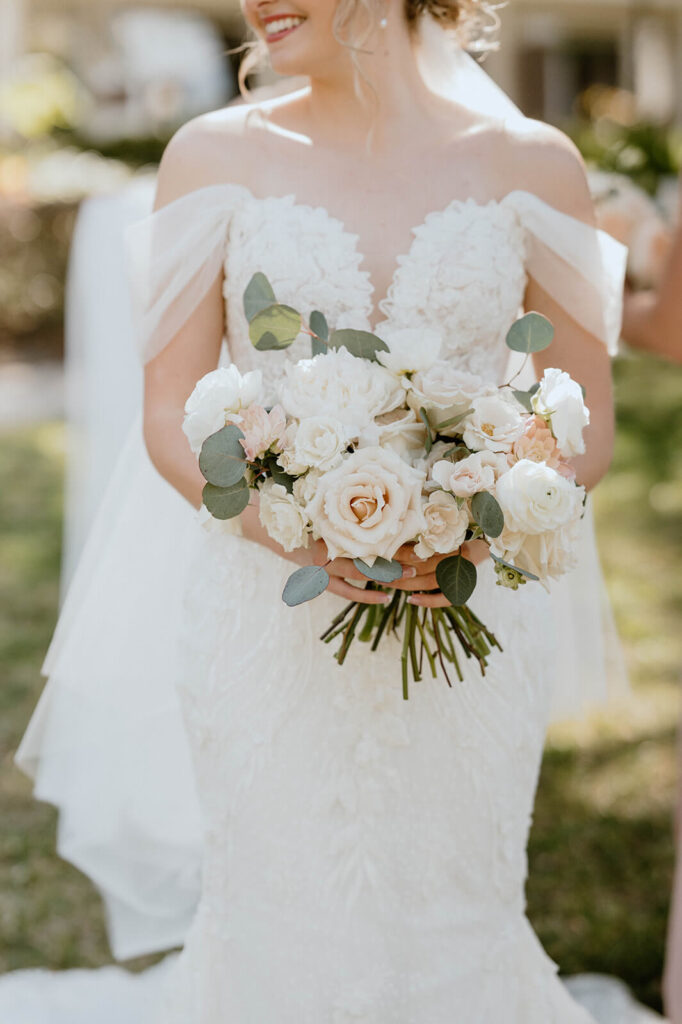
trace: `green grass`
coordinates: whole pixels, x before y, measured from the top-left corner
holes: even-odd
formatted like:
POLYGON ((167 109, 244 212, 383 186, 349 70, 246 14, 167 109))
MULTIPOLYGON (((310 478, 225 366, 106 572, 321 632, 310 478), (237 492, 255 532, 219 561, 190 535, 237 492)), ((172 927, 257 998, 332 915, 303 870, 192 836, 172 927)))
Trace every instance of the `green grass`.
MULTIPOLYGON (((540 787, 530 848, 529 913, 541 940, 564 974, 599 970, 623 977, 643 1001, 660 1008, 660 977, 673 858, 671 821, 676 779, 675 739, 682 660, 682 439, 682 372, 649 359, 623 359, 616 368, 619 421, 617 452, 611 474, 595 497, 602 555, 634 685, 634 696, 628 702, 584 722, 556 727, 551 731, 540 787)), ((110 962, 99 899, 85 878, 54 855, 55 815, 51 808, 32 802, 29 784, 10 761, 41 688, 39 669, 56 618, 64 435, 60 425, 48 425, 0 436, 0 940, 0 971, 35 964, 61 967, 110 962)))

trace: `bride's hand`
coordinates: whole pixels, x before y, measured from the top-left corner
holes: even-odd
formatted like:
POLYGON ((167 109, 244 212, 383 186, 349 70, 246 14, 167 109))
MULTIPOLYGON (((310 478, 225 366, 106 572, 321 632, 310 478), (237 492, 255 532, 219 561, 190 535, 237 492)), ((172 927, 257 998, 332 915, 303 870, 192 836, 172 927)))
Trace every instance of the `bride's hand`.
POLYGON ((396 553, 394 558, 406 566, 415 567, 417 574, 411 579, 400 579, 392 584, 394 588, 420 592, 410 595, 409 603, 423 607, 446 607, 451 604, 439 589, 435 573, 437 565, 442 561, 458 553, 477 565, 489 557, 489 547, 483 540, 477 540, 470 542, 465 542, 457 552, 435 555, 427 559, 421 559, 415 553, 414 544, 403 545, 396 553), (430 591, 430 593, 420 593, 423 591, 430 591))

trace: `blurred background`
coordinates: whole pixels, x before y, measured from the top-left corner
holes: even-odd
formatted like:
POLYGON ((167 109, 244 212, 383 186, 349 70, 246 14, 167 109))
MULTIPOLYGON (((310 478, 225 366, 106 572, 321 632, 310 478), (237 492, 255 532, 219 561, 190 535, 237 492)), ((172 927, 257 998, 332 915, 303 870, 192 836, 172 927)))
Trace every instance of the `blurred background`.
MULTIPOLYGON (((55 812, 31 799, 29 783, 12 764, 12 757, 41 689, 40 665, 55 623, 59 602, 65 498, 69 509, 63 578, 68 577, 138 396, 131 338, 111 339, 72 321, 67 332, 70 347, 81 346, 78 375, 65 376, 64 295, 77 310, 83 262, 104 306, 108 283, 105 257, 115 255, 121 216, 141 215, 151 199, 155 167, 169 137, 181 122, 234 98, 242 24, 235 0, 125 4, 107 0, 0 0, 0 972, 26 966, 93 966, 111 962, 98 895, 85 878, 55 855, 55 812), (74 231, 80 232, 80 264, 68 259, 74 231), (99 450, 82 453, 97 435, 99 450), (112 376, 112 361, 129 367, 112 376), (128 381, 125 395, 113 380, 128 381)), ((613 470, 594 496, 601 554, 633 685, 632 697, 586 720, 551 729, 530 846, 529 910, 540 939, 565 974, 596 970, 624 977, 642 1001, 660 1009, 660 980, 673 861, 673 831, 682 648, 682 372, 651 358, 624 352, 615 364, 619 437, 613 470)), ((676 179, 682 159, 682 0, 511 0, 502 14, 501 50, 485 66, 527 114, 558 124, 574 138, 588 161, 598 213, 604 225, 632 246, 629 281, 634 288, 655 284, 678 212, 676 179)))

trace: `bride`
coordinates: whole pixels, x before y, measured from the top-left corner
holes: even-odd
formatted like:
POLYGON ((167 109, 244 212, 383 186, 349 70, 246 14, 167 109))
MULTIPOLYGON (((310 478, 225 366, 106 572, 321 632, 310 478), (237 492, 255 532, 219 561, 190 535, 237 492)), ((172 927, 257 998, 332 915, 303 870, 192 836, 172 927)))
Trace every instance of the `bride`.
MULTIPOLYGON (((504 647, 483 680, 473 673, 452 690, 442 678, 423 680, 406 703, 396 682, 396 646, 371 654, 357 644, 341 667, 317 637, 347 597, 377 602, 379 594, 359 592, 352 562, 328 559, 322 542, 289 555, 269 539, 252 504, 233 529, 201 528, 200 519, 141 502, 137 518, 120 499, 114 528, 125 529, 144 565, 145 548, 167 538, 154 593, 131 574, 129 622, 144 590, 149 621, 166 609, 163 581, 170 565, 187 572, 183 608, 167 619, 167 661, 176 676, 201 810, 204 854, 200 901, 182 952, 170 970, 158 1021, 167 1024, 275 1024, 442 1024, 502 1021, 518 1024, 587 1024, 594 1019, 563 988, 524 916, 525 849, 559 649, 550 594, 529 585, 516 595, 495 586, 491 564, 473 544, 467 554, 480 564, 477 604, 504 647), (279 597, 292 561, 329 564, 331 591, 311 604, 288 610, 279 597)), ((443 329, 443 349, 454 364, 498 384, 506 372, 505 334, 521 307, 539 310, 554 322, 557 340, 533 367, 560 366, 585 384, 591 416, 586 455, 574 460, 578 480, 591 489, 608 469, 613 431, 609 357, 618 335, 624 254, 596 232, 582 163, 562 134, 531 121, 482 113, 463 76, 450 81, 458 52, 447 50, 448 33, 485 48, 492 5, 474 0, 243 0, 244 15, 278 73, 308 76, 308 86, 281 99, 219 111, 190 122, 172 140, 161 164, 154 213, 130 232, 132 276, 145 371, 144 438, 156 470, 198 510, 204 482, 182 432, 183 405, 197 380, 227 355, 243 371, 259 368, 272 400, 287 360, 309 354, 302 337, 285 354, 259 353, 251 345, 240 298, 254 271, 266 272, 279 299, 306 313, 322 308, 332 324, 389 333, 402 327, 443 329)), ((400 550, 404 576, 394 584, 421 606, 445 603, 435 584, 436 558, 421 562, 409 545, 400 550)), ((154 771, 154 723, 142 718, 139 731, 149 742, 134 752, 142 787, 154 771)), ((144 618, 122 644, 144 647, 144 618)), ((146 891, 159 897, 162 880, 149 873, 146 891)), ((114 503, 133 478, 112 481, 114 503)), ((108 552, 115 573, 125 549, 108 552)), ((608 1024, 625 1024, 614 1011, 608 1024)))

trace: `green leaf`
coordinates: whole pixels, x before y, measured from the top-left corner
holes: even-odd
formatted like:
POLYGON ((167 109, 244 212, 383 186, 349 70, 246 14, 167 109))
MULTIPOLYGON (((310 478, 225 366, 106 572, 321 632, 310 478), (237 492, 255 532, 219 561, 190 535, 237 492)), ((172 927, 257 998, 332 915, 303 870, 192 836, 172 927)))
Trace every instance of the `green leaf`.
POLYGON ((237 516, 248 506, 250 493, 246 480, 242 478, 239 482, 230 487, 217 487, 210 483, 206 484, 203 490, 203 503, 214 518, 221 520, 226 520, 237 516))
POLYGON ((507 346, 514 351, 526 354, 542 351, 550 345, 554 336, 554 327, 547 318, 537 312, 530 312, 520 318, 511 326, 506 339, 507 346))
POLYGON ((436 579, 440 589, 453 606, 465 605, 475 590, 477 579, 476 566, 470 561, 460 555, 456 555, 439 562, 436 568, 436 579))
POLYGON ((426 428, 427 434, 425 444, 425 448, 427 455, 431 451, 433 444, 433 434, 431 425, 426 411, 424 407, 420 407, 419 411, 419 415, 426 428))
POLYGON ((235 424, 229 424, 210 436, 204 441, 199 458, 199 466, 203 475, 208 482, 220 488, 230 487, 237 483, 244 475, 246 468, 245 452, 239 440, 245 437, 243 433, 235 424))
POLYGON ((272 349, 284 349, 290 346, 300 332, 302 323, 301 315, 291 307, 279 304, 269 306, 257 313, 250 322, 249 333, 252 344, 260 351, 272 349))
POLYGON ((325 316, 319 311, 316 310, 311 313, 309 324, 310 330, 318 337, 312 337, 311 342, 312 356, 324 354, 328 351, 329 328, 325 316))
POLYGON ((493 495, 488 492, 483 491, 475 494, 472 499, 471 508, 473 518, 487 536, 493 538, 499 537, 504 528, 504 517, 501 507, 493 495))
POLYGON ((249 322, 262 310, 276 303, 275 294, 266 276, 262 272, 257 272, 252 277, 243 295, 243 304, 246 317, 249 322))
POLYGON ((332 332, 329 341, 330 347, 337 349, 344 346, 352 355, 372 361, 376 361, 376 351, 389 351, 389 348, 385 342, 373 333, 354 329, 340 329, 332 332))
POLYGON ((402 565, 397 561, 378 557, 375 561, 373 566, 370 566, 360 558, 355 558, 353 561, 356 569, 368 578, 379 583, 389 583, 398 579, 402 576, 403 570, 402 565))
POLYGON ((496 563, 518 572, 525 577, 533 581, 539 581, 539 577, 530 572, 519 567, 495 555, 491 551, 490 556, 496 563))
POLYGON ((473 410, 469 409, 456 416, 442 422, 439 422, 437 426, 438 431, 455 426, 464 420, 473 410))
POLYGON ((512 393, 517 400, 528 412, 532 412, 531 398, 532 398, 530 391, 523 391, 512 389, 512 393))
POLYGON ((330 576, 322 566, 305 566, 295 571, 288 579, 283 590, 282 598, 287 605, 292 607, 308 601, 314 599, 326 590, 330 582, 330 576))
POLYGON ((286 489, 288 493, 293 493, 293 485, 296 478, 286 473, 278 464, 274 455, 264 461, 275 483, 283 485, 286 489))

